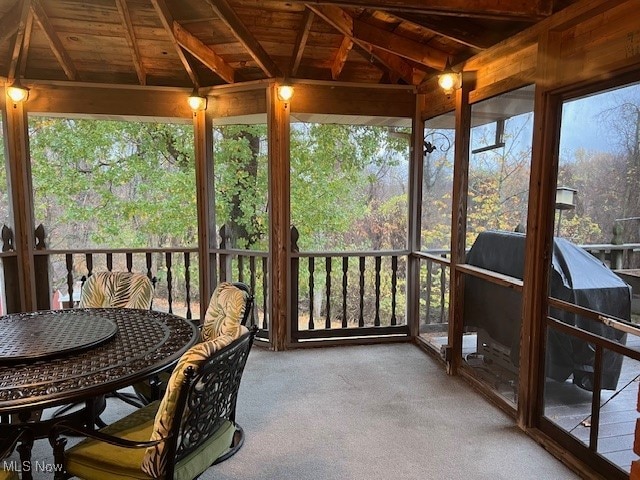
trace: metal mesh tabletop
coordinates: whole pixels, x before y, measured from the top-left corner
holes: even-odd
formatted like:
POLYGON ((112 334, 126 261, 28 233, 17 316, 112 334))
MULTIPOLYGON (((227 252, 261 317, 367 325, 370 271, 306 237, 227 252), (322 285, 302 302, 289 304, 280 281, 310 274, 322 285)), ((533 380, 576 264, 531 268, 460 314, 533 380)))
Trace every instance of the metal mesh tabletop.
POLYGON ((132 384, 177 361, 184 351, 196 342, 198 336, 196 327, 185 319, 161 312, 131 309, 73 309, 69 310, 14 314, 0 318, 0 329, 14 321, 41 322, 66 318, 64 325, 71 325, 78 317, 108 320, 117 327, 117 332, 111 340, 79 352, 70 351, 63 355, 51 358, 19 361, 0 365, 0 413, 30 407, 39 408, 92 397, 132 384))
POLYGON ((4 363, 30 359, 51 357, 95 346, 112 338, 117 332, 117 325, 105 316, 96 316, 78 315, 63 311, 55 314, 26 316, 22 315, 5 318, 0 325, 0 362, 4 363))

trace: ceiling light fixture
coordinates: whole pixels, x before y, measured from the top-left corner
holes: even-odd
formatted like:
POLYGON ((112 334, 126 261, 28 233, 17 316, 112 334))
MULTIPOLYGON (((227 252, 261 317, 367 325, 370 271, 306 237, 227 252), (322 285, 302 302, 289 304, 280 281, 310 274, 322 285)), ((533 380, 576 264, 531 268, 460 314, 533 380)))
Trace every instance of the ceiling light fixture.
POLYGON ((12 85, 8 86, 6 90, 7 94, 11 99, 14 103, 18 103, 26 101, 29 95, 29 89, 21 85, 19 81, 15 80, 12 85))
POLYGON ((207 106, 207 97, 200 95, 197 88, 196 87, 188 98, 188 103, 190 107, 194 112, 206 110, 207 106))
POLYGON ((457 89, 461 87, 461 73, 453 71, 449 58, 448 57, 445 67, 442 73, 438 75, 438 83, 448 97, 457 89))
POLYGON ((285 102, 289 102, 293 96, 294 92, 294 89, 290 84, 286 83, 282 83, 284 84, 279 85, 277 91, 278 97, 281 101, 285 102))

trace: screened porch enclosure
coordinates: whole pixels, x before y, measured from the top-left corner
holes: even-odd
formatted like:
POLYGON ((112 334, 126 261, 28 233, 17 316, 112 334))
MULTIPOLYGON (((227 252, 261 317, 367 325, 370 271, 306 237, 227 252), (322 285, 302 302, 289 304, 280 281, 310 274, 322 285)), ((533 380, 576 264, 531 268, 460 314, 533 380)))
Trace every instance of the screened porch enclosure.
POLYGON ((638 292, 630 288, 640 268, 640 114, 640 54, 636 0, 559 2, 537 2, 536 11, 479 12, 470 4, 446 1, 428 11, 417 1, 399 7, 392 2, 331 2, 315 5, 269 2, 259 7, 242 2, 153 1, 148 9, 138 2, 118 1, 131 11, 102 3, 83 12, 45 0, 0 5, 0 24, 18 19, 18 28, 0 36, 0 53, 7 53, 1 96, 3 173, 0 184, 2 314, 74 307, 86 278, 104 269, 145 273, 155 283, 154 309, 199 321, 217 284, 226 280, 246 283, 256 297, 250 323, 258 326, 257 345, 277 352, 308 347, 408 342, 418 345, 446 374, 463 377, 540 444, 585 478, 636 478, 638 405, 638 292), (143 54, 129 66, 105 53, 103 78, 85 55, 98 46, 103 27, 121 15, 131 23, 119 46, 130 50, 139 38, 143 54), (444 21, 461 15, 487 27, 477 32, 508 32, 500 22, 512 22, 512 33, 502 39, 462 35, 446 28, 430 38, 424 31, 430 14, 444 21), (593 288, 577 285, 597 270, 608 279, 606 285, 620 293, 619 310, 566 292, 593 288), (554 254, 557 243, 569 242, 592 270, 573 277, 554 254), (438 75, 455 59, 460 82, 445 93, 438 84, 438 75), (30 89, 27 100, 15 101, 7 93, 17 79, 30 89), (509 241, 484 246, 497 260, 477 254, 483 239, 496 233, 509 241), (57 32, 68 55, 47 55, 61 49, 50 33, 57 32), (192 110, 186 99, 196 93, 203 106, 192 110), (283 98, 282 86, 293 86, 293 97, 283 98), (562 374, 551 368, 563 355, 562 374), (105 25, 94 23, 100 11, 105 25), (75 33, 74 21, 86 29, 75 33))

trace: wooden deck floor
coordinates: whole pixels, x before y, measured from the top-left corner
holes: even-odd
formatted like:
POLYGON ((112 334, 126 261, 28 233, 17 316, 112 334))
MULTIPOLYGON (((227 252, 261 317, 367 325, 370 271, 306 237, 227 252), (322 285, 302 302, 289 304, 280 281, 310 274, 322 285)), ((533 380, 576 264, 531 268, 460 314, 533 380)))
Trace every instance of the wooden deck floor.
MULTIPOLYGON (((602 390, 597 451, 614 464, 625 471, 629 472, 632 461, 638 459, 633 450, 636 421, 640 416, 637 410, 638 392, 640 381, 640 363, 625 357, 616 390, 602 390)), ((545 387, 545 416, 554 423, 588 446, 591 428, 591 409, 592 393, 576 386, 569 379, 563 383, 548 380, 545 387)), ((517 371, 505 368, 497 362, 490 361, 478 355, 477 334, 467 334, 463 340, 463 354, 467 364, 472 367, 482 381, 489 385, 511 404, 516 405, 518 384, 517 371)), ((428 341, 438 346, 446 343, 446 336, 429 335, 428 341)), ((627 346, 640 350, 640 338, 628 335, 627 346)))

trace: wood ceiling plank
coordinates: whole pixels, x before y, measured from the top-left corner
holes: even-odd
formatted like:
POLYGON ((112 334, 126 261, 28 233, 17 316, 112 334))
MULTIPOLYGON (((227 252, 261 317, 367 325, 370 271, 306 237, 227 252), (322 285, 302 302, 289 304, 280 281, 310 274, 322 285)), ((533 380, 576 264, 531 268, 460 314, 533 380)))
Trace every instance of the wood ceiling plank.
POLYGON ((281 75, 280 70, 261 45, 240 19, 233 9, 229 5, 226 0, 206 0, 213 10, 228 27, 247 50, 252 57, 268 77, 273 78, 281 75))
POLYGON ((173 46, 184 68, 196 89, 201 85, 197 74, 175 37, 173 31, 173 26, 174 20, 164 0, 151 0, 155 10, 173 46))
POLYGON ((13 82, 16 76, 16 72, 20 59, 22 56, 24 39, 30 14, 30 0, 22 0, 21 5, 20 17, 15 37, 14 44, 7 76, 8 82, 13 82))
POLYGON ((412 66, 399 57, 372 45, 354 36, 354 20, 350 15, 340 8, 333 6, 319 6, 307 4, 308 7, 317 15, 353 41, 357 45, 387 68, 408 83, 413 84, 414 80, 414 70, 412 66))
POLYGON ((513 0, 509 1, 499 0, 430 0, 426 2, 422 0, 314 0, 310 1, 302 0, 289 0, 289 3, 301 3, 319 5, 330 5, 348 8, 363 8, 375 10, 379 10, 420 13, 424 14, 447 15, 475 18, 494 19, 518 19, 530 21, 537 21, 551 15, 550 0, 513 0))
POLYGON ((291 58, 290 75, 295 76, 299 67, 302 57, 309 35, 310 29, 314 18, 314 14, 310 9, 305 9, 304 15, 294 44, 294 49, 291 58))
POLYGON ((73 62, 60 40, 39 0, 31 0, 31 10, 36 21, 46 37, 50 47, 69 80, 78 80, 78 74, 73 62))
POLYGON ((353 47, 353 42, 350 37, 344 36, 343 40, 334 57, 331 67, 332 80, 337 80, 341 73, 347 60, 348 55, 353 47))
POLYGON ((125 36, 131 52, 132 59, 140 85, 146 85, 146 75, 143 63, 142 62, 139 48, 134 31, 130 13, 127 5, 126 0, 116 0, 116 5, 122 20, 125 36))
POLYGON ((16 0, 14 5, 0 20, 0 43, 4 42, 14 35, 18 30, 22 9, 22 0, 16 0))
POLYGON ((178 22, 174 21, 173 26, 173 32, 175 37, 179 44, 207 67, 228 83, 235 83, 235 70, 229 65, 217 54, 210 48, 181 26, 178 22))

